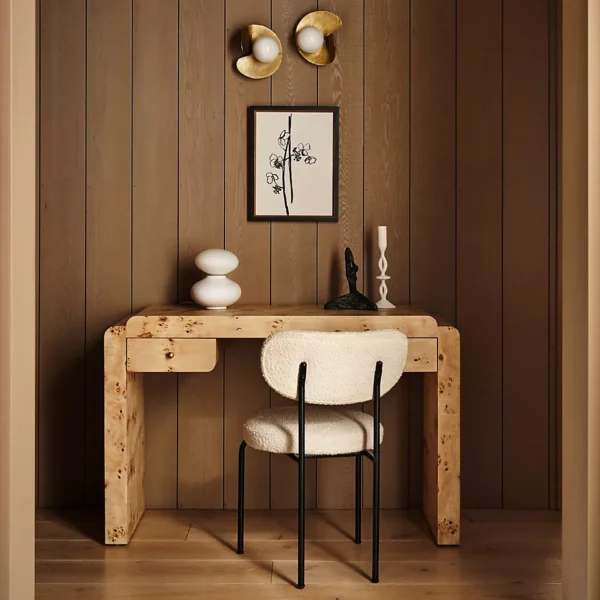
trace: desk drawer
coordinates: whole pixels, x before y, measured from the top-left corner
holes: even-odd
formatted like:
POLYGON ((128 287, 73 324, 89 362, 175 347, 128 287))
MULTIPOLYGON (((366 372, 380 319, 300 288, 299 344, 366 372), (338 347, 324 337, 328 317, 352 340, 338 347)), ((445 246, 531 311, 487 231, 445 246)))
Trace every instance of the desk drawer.
POLYGON ((437 338, 408 338, 408 354, 405 368, 405 372, 437 372, 437 338))
POLYGON ((213 339, 178 339, 157 338, 153 339, 127 339, 127 371, 132 372, 208 372, 214 370, 217 360, 217 341, 213 339))

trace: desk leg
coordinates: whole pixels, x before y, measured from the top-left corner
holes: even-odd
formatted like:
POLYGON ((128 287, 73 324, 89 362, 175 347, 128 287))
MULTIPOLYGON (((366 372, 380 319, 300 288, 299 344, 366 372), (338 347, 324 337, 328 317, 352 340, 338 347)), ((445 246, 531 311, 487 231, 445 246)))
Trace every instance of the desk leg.
POLYGON ((104 342, 104 412, 105 428, 104 445, 105 467, 105 544, 127 544, 135 529, 144 511, 144 491, 143 487, 144 465, 144 410, 143 377, 141 373, 126 373, 126 335, 124 326, 115 326, 106 331, 104 342))
POLYGON ((434 373, 426 373, 424 381, 424 480, 423 503, 425 514, 438 545, 458 545, 460 540, 460 347, 458 331, 450 326, 438 326, 438 371, 434 373))

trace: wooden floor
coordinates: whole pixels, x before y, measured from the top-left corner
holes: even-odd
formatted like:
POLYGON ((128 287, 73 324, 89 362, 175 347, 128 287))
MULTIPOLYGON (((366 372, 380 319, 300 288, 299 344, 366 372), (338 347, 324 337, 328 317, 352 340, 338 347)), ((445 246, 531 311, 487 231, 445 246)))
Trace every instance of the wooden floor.
POLYGON ((36 598, 46 600, 201 600, 274 600, 293 599, 332 600, 513 599, 558 600, 560 596, 560 513, 536 511, 466 511, 463 516, 463 542, 460 548, 438 548, 433 544, 421 513, 409 511, 383 511, 381 527, 381 583, 374 585, 368 581, 371 551, 369 511, 363 513, 364 542, 357 546, 348 538, 354 524, 352 511, 311 511, 307 518, 307 557, 306 588, 300 592, 291 585, 296 573, 295 511, 248 511, 247 516, 245 556, 235 555, 236 515, 230 511, 148 511, 128 547, 107 547, 99 543, 102 527, 98 514, 40 511, 37 520, 36 565, 36 598))

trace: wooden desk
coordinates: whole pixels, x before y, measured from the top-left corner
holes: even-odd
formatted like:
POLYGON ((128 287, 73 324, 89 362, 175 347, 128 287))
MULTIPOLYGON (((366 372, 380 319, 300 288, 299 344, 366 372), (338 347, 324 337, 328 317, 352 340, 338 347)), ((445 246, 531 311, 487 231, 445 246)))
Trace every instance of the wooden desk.
POLYGON ((238 307, 223 311, 203 310, 191 305, 152 306, 108 329, 104 338, 105 378, 105 543, 110 544, 127 544, 144 512, 144 411, 143 372, 200 372, 214 369, 218 355, 217 340, 229 338, 264 338, 278 330, 359 331, 394 328, 402 331, 410 338, 406 372, 424 372, 424 475, 423 508, 437 543, 441 545, 457 545, 460 537, 460 412, 459 334, 456 329, 440 322, 422 310, 412 306, 376 312, 327 311, 315 306, 279 306, 238 307))

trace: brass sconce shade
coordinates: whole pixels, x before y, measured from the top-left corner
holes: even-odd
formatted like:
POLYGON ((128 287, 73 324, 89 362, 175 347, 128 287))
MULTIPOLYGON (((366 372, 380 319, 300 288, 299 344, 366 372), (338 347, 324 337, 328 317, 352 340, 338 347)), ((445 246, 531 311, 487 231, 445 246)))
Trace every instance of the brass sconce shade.
POLYGON ((241 40, 242 51, 248 54, 238 59, 236 65, 239 72, 245 76, 254 79, 262 79, 272 76, 278 69, 282 61, 282 45, 277 35, 270 29, 265 26, 253 24, 242 31, 241 40), (262 62, 256 58, 252 52, 253 45, 260 37, 266 37, 274 39, 279 50, 275 59, 270 62, 262 62))
POLYGON ((324 42, 321 48, 317 51, 313 53, 308 53, 302 50, 296 42, 299 53, 309 62, 318 66, 324 66, 330 64, 335 60, 336 54, 336 48, 335 39, 332 34, 341 28, 342 22, 338 16, 328 11, 316 11, 308 14, 303 17, 297 26, 296 31, 296 38, 301 30, 308 27, 313 27, 319 30, 323 34, 324 42))

